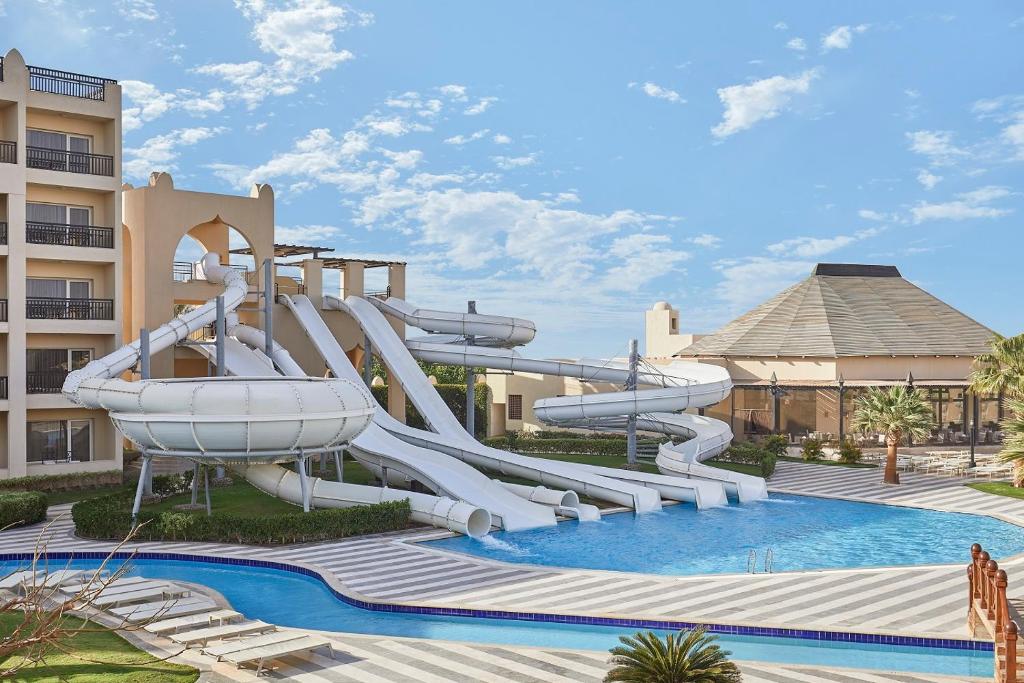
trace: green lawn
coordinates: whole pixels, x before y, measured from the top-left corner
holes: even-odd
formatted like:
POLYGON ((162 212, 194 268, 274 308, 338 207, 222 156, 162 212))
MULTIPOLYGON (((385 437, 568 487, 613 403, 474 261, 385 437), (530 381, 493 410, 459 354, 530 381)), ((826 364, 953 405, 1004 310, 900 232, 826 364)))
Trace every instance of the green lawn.
MULTIPOLYGON (((156 661, 154 657, 138 649, 110 630, 78 633, 63 645, 67 652, 55 650, 46 656, 41 664, 20 671, 7 680, 28 683, 54 683, 66 681, 70 683, 191 683, 199 678, 199 671, 187 665, 156 661)), ((21 614, 1 614, 0 619, 0 632, 9 633, 21 620, 21 614)), ((0 663, 0 669, 11 665, 20 659, 16 654, 0 663)), ((71 626, 81 625, 82 621, 72 617, 65 617, 71 626)))
POLYGON ((1019 488, 1015 487, 1009 482, 988 482, 968 484, 969 487, 986 493, 1013 498, 1024 499, 1024 488, 1019 488))
POLYGON ((134 491, 134 485, 120 485, 84 490, 75 490, 56 492, 47 492, 46 494, 49 505, 54 505, 66 503, 72 503, 100 496, 116 493, 122 491, 134 491))

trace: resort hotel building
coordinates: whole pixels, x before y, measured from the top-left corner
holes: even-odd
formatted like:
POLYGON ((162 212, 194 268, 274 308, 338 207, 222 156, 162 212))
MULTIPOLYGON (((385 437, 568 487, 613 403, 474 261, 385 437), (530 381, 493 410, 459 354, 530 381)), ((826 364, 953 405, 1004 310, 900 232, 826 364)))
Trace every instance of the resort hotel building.
MULTIPOLYGON (((729 423, 737 440, 772 433, 785 434, 792 444, 811 436, 827 441, 853 437, 863 445, 880 445, 878 434, 853 434, 850 428, 856 398, 868 387, 910 383, 925 393, 933 408, 934 420, 929 445, 967 445, 974 426, 978 445, 1000 442, 1001 401, 999 396, 970 394, 968 378, 974 358, 987 351, 994 332, 903 278, 894 265, 822 264, 817 264, 808 277, 708 335, 681 333, 681 312, 664 301, 645 312, 645 358, 656 364, 679 360, 718 365, 727 368, 735 386, 727 399, 700 412, 729 423)), ((551 429, 533 417, 531 406, 536 398, 613 389, 610 385, 594 385, 557 377, 517 373, 488 375, 493 397, 491 433, 551 429)))

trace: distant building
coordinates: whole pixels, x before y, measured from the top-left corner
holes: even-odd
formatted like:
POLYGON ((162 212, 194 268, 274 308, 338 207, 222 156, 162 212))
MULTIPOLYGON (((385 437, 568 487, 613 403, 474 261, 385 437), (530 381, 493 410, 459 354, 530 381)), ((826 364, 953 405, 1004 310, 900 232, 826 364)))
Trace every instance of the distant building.
MULTIPOLYGON (((893 265, 818 264, 810 276, 707 336, 680 333, 680 312, 662 301, 646 312, 646 356, 656 363, 676 359, 719 365, 728 369, 736 387, 727 400, 706 409, 703 414, 729 422, 738 439, 778 431, 795 442, 809 434, 831 440, 849 434, 855 398, 867 388, 911 382, 928 395, 935 413, 930 444, 966 444, 976 401, 980 442, 1000 440, 1001 403, 998 396, 971 396, 967 389, 973 358, 986 351, 994 332, 907 281, 893 265)), ((578 381, 515 375, 488 378, 494 391, 495 417, 504 408, 504 429, 529 430, 544 428, 527 408, 538 397, 613 389, 610 385, 584 387, 578 381)))

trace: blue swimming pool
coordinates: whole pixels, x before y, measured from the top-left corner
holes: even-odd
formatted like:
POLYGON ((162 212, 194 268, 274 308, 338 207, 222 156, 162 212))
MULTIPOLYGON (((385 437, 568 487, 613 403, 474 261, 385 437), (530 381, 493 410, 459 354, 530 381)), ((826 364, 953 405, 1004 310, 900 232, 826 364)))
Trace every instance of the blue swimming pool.
MULTIPOLYGON (((635 629, 494 619, 419 615, 370 611, 343 603, 319 579, 280 569, 237 566, 191 561, 139 559, 131 561, 130 574, 198 583, 213 588, 225 596, 234 608, 249 617, 288 626, 331 631, 501 644, 603 650, 615 645, 620 634, 633 633, 635 629)), ((817 641, 793 638, 739 636, 724 634, 719 640, 735 659, 945 674, 949 675, 991 677, 993 668, 992 653, 985 651, 817 641)), ((74 568, 97 567, 97 560, 75 560, 69 564, 74 568)), ((0 574, 4 574, 25 563, 0 563, 0 574)), ((52 560, 51 568, 70 566, 67 561, 52 560)))
POLYGON ((1001 558, 1024 552, 1024 528, 981 516, 801 496, 775 495, 765 501, 699 511, 689 504, 667 506, 661 512, 639 515, 628 512, 607 515, 598 522, 564 522, 553 527, 515 532, 496 532, 482 539, 455 537, 428 542, 432 546, 508 562, 671 575, 745 572, 753 550, 758 571, 763 571, 767 553, 771 550, 774 571, 952 563, 967 563, 970 544, 978 541, 995 557, 1001 558))

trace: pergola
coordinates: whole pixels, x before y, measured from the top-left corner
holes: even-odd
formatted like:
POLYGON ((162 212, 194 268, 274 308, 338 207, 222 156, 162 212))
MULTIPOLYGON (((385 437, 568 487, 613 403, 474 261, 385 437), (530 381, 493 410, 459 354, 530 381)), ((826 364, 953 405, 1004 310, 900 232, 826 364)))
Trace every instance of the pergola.
MULTIPOLYGON (((289 244, 275 244, 273 246, 273 255, 277 258, 282 258, 298 256, 310 254, 313 259, 319 259, 322 253, 334 252, 333 248, 318 246, 295 245, 289 244)), ((245 255, 253 256, 253 251, 249 246, 230 250, 230 254, 245 255)))

